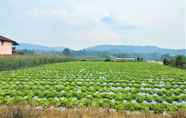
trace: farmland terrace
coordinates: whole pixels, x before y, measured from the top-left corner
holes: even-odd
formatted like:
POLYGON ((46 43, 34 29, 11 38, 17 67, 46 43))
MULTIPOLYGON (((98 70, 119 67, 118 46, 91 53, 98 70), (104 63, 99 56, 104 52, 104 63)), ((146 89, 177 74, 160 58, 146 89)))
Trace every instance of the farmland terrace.
POLYGON ((0 72, 0 104, 5 105, 3 104, 14 105, 24 103, 39 106, 44 106, 48 107, 50 106, 70 108, 81 108, 85 107, 102 108, 108 108, 117 110, 142 111, 153 111, 157 112, 172 111, 176 111, 180 109, 186 110, 186 71, 179 69, 161 65, 157 64, 141 62, 68 62, 66 63, 62 63, 43 65, 36 67, 7 71, 0 72))

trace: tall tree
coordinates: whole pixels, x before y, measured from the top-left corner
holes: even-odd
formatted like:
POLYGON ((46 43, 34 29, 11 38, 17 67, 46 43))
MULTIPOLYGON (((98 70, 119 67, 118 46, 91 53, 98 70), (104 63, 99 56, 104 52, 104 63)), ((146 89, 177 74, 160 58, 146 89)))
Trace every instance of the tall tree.
POLYGON ((63 54, 66 56, 71 56, 71 50, 67 48, 66 48, 63 50, 63 54))

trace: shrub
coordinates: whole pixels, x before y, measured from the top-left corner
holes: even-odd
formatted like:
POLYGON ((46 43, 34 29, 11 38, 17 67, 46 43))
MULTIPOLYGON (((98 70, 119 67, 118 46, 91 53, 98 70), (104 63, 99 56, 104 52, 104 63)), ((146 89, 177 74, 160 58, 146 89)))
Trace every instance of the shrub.
POLYGON ((103 61, 108 62, 113 61, 110 59, 108 58, 103 61))
POLYGON ((143 61, 144 59, 139 57, 138 56, 136 60, 139 61, 143 61))
POLYGON ((179 67, 184 68, 184 67, 186 63, 186 57, 182 56, 177 56, 176 59, 175 63, 177 67, 179 67))
POLYGON ((163 63, 164 65, 168 65, 180 68, 185 68, 186 70, 186 57, 181 55, 175 57, 173 58, 169 58, 171 59, 165 58, 163 59, 163 63))
POLYGON ((163 59, 163 64, 166 65, 167 65, 171 62, 166 58, 163 59))

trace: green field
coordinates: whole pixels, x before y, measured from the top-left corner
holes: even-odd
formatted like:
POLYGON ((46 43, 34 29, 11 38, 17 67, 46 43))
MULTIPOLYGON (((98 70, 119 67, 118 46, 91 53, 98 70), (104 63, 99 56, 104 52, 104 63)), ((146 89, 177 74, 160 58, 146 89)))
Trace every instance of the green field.
POLYGON ((186 71, 184 70, 174 68, 157 64, 154 64, 142 62, 73 62, 69 62, 65 63, 62 63, 45 65, 37 67, 9 71, 5 71, 0 73, 0 104, 9 104, 9 105, 21 103, 27 103, 37 105, 45 106, 68 107, 96 107, 111 108, 119 110, 142 111, 154 111, 158 112, 167 111, 175 111, 179 109, 186 109, 186 71))

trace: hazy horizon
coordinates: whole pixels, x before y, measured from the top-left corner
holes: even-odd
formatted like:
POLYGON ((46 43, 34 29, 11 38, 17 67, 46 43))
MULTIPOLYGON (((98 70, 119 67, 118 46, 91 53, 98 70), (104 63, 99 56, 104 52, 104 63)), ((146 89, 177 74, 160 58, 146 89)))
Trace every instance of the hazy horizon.
POLYGON ((87 47, 76 49, 71 48, 63 46, 64 45, 54 46, 49 46, 42 44, 33 43, 25 42, 19 42, 20 45, 29 45, 42 46, 50 48, 68 48, 74 50, 81 50, 89 48, 93 48, 99 46, 132 46, 147 47, 155 47, 163 49, 167 49, 180 50, 186 50, 186 48, 166 48, 153 45, 131 45, 133 44, 129 45, 124 45, 126 44, 120 45, 106 44, 100 44, 87 47))
POLYGON ((185 28, 185 1, 183 0, 176 1, 176 0, 112 0, 63 0, 34 0, 30 1, 20 0, 7 0, 5 1, 1 1, 0 8, 0 35, 13 39, 20 43, 22 42, 26 43, 42 45, 50 47, 57 47, 61 46, 73 49, 81 49, 98 45, 128 45, 151 46, 155 46, 163 48, 176 49, 186 49, 185 28))

